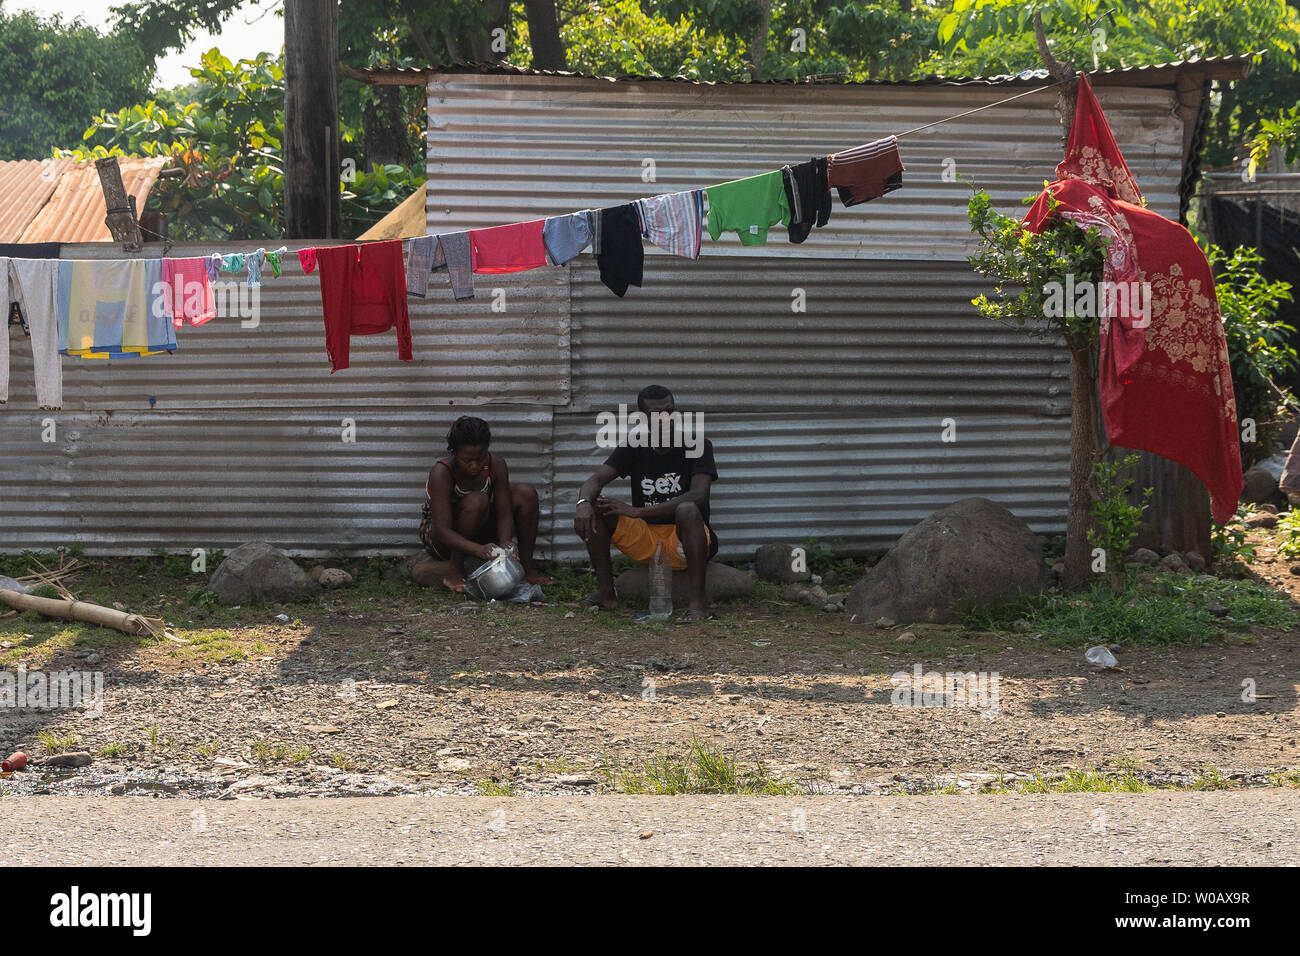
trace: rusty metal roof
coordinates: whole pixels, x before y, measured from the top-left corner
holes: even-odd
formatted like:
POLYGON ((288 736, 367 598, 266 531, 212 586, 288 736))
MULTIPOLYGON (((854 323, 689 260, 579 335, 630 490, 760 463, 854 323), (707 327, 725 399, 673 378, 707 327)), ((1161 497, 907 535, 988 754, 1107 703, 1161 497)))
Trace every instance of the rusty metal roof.
MULTIPOLYGON (((69 159, 34 160, 0 161, 0 242, 109 242, 112 238, 104 222, 107 210, 94 162, 75 162, 69 159)), ((142 212, 147 197, 161 170, 170 160, 165 157, 119 159, 125 191, 135 197, 137 210, 142 212)))
MULTIPOLYGON (((1049 77, 1045 69, 1028 69, 1013 75, 977 76, 943 76, 934 74, 902 80, 849 80, 840 74, 814 75, 799 80, 777 79, 738 82, 704 81, 681 76, 663 77, 634 74, 607 76, 561 71, 537 70, 504 62, 491 63, 465 63, 432 67, 383 67, 362 69, 344 66, 344 75, 362 82, 384 85, 420 85, 433 75, 464 74, 488 74, 602 79, 614 82, 662 82, 685 83, 703 86, 780 86, 803 85, 887 86, 981 85, 998 86, 1042 81, 1049 77)), ((1087 71, 1092 85, 1158 86, 1174 85, 1180 73, 1198 73, 1210 79, 1233 81, 1243 78, 1262 53, 1249 52, 1238 54, 1191 58, 1167 63, 1087 71)))

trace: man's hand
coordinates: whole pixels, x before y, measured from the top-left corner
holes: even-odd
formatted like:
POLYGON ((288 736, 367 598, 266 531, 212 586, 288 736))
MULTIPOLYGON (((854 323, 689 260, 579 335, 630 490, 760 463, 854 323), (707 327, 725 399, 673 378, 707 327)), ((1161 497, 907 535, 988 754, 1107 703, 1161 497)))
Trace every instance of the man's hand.
POLYGON ((481 560, 488 561, 492 560, 496 555, 498 549, 497 545, 477 544, 474 552, 481 560))
POLYGON ((584 543, 588 542, 591 534, 594 517, 593 507, 589 501, 585 501, 577 506, 574 521, 574 527, 575 531, 584 543))
POLYGON ((638 517, 638 509, 626 503, 616 499, 602 497, 596 500, 596 506, 604 516, 619 516, 638 517))

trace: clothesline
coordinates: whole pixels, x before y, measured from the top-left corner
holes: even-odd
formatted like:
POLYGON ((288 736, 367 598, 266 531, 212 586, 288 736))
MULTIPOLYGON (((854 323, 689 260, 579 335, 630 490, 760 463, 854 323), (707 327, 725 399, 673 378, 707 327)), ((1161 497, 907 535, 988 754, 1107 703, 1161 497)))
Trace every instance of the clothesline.
MULTIPOLYGON (((901 187, 904 170, 897 139, 1059 86, 1059 82, 1021 92, 989 104, 845 150, 737 180, 546 218, 412 238, 303 248, 297 254, 305 274, 319 269, 327 351, 333 371, 348 367, 350 336, 397 330, 400 360, 413 360, 406 296, 425 297, 431 271, 446 267, 455 299, 474 298, 473 275, 519 272, 569 262, 588 247, 595 253, 602 282, 619 297, 643 281, 644 240, 682 258, 698 259, 705 230, 714 241, 733 232, 744 246, 766 245, 771 227, 786 226, 792 243, 802 243, 812 231, 830 221, 833 188, 845 208, 871 201, 901 187)), ((284 248, 183 258, 93 260, 14 260, 0 271, 0 286, 10 286, 25 315, 38 317, 39 333, 26 327, 46 385, 37 384, 41 407, 58 407, 62 396, 58 357, 129 358, 176 351, 175 327, 203 324, 216 316, 211 286, 221 273, 248 271, 248 286, 260 286, 263 262, 279 277, 284 248)), ((0 403, 7 397, 8 348, 0 349, 0 403)))
POLYGON ((898 139, 926 129, 943 124, 989 109, 996 107, 1023 97, 1042 92, 1060 86, 1063 81, 1058 81, 1051 84, 1011 96, 1004 99, 957 114, 896 134, 898 139))

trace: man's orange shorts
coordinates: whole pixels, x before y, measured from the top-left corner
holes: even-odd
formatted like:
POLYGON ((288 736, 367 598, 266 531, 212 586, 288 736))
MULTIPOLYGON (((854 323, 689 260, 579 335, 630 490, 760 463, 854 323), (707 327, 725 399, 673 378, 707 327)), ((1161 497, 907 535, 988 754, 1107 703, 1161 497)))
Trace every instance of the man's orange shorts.
MULTIPOLYGON (((648 562, 653 559, 658 545, 662 543, 672 570, 683 570, 688 568, 682 545, 677 536, 675 523, 651 524, 642 519, 620 515, 611 541, 624 555, 638 562, 648 562)), ((711 529, 706 527, 711 547, 713 538, 711 529)))

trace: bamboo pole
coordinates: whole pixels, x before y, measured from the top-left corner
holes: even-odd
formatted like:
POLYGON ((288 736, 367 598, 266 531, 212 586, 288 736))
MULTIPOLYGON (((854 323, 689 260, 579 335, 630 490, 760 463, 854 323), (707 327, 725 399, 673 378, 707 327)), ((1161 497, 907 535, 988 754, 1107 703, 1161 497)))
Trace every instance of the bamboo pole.
POLYGON ((14 590, 0 589, 0 600, 14 608, 25 611, 30 610, 46 616, 86 622, 118 630, 128 634, 157 636, 165 633, 165 622, 158 618, 150 618, 80 601, 73 601, 22 594, 14 590))

